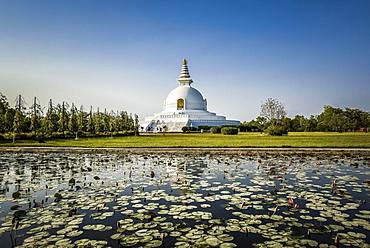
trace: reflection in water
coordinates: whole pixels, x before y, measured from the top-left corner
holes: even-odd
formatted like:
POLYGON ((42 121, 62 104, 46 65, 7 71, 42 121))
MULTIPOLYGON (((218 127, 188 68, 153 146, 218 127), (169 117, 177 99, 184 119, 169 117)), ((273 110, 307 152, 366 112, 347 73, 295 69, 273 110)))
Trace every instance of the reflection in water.
POLYGON ((55 245, 64 247, 109 246, 183 247, 196 246, 202 247, 267 246, 281 247, 294 246, 300 247, 307 246, 365 246, 369 243, 370 215, 368 199, 369 193, 369 159, 364 157, 320 156, 289 156, 285 155, 249 156, 204 155, 200 156, 150 155, 63 154, 41 153, 37 154, 19 153, 0 153, 0 247, 22 246, 29 247, 55 245))

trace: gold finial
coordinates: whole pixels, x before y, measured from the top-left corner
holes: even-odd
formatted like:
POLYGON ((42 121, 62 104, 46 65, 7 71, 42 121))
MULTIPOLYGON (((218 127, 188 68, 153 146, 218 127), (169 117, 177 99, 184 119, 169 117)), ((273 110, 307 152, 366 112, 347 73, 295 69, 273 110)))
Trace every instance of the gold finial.
POLYGON ((187 65, 187 61, 184 57, 183 62, 182 64, 184 65, 187 65))

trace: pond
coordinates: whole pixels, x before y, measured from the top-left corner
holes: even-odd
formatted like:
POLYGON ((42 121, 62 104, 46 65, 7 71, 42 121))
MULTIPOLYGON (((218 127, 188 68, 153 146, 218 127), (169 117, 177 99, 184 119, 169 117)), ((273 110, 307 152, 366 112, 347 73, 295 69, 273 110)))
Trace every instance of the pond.
POLYGON ((48 245, 65 247, 260 247, 369 247, 370 213, 370 158, 365 156, 323 155, 288 155, 284 154, 236 155, 141 155, 54 153, 0 153, 0 247, 44 247, 48 245))

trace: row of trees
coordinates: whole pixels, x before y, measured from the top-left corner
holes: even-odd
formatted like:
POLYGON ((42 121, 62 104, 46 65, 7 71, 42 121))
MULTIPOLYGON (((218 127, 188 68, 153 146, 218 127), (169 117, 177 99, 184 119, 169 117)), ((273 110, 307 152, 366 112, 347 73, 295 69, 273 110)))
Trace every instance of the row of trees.
POLYGON ((94 113, 91 106, 89 111, 85 111, 83 106, 77 108, 76 105, 64 102, 55 105, 51 99, 47 107, 43 108, 35 96, 30 107, 27 107, 25 102, 21 95, 17 96, 15 107, 11 107, 5 96, 0 93, 0 133, 7 134, 11 133, 17 135, 22 134, 32 134, 33 137, 46 137, 60 136, 65 137, 73 134, 77 137, 78 134, 87 136, 92 135, 96 135, 134 134, 138 134, 139 123, 138 116, 130 114, 125 111, 106 111, 102 112, 98 109, 94 113))
POLYGON ((293 118, 289 118, 282 103, 275 99, 269 98, 266 102, 261 105, 261 113, 256 119, 249 122, 245 122, 240 125, 240 131, 256 131, 260 132, 276 128, 285 133, 291 131, 331 131, 335 132, 358 131, 368 131, 370 127, 370 113, 359 109, 347 108, 343 109, 330 106, 325 106, 322 112, 318 115, 312 115, 309 117, 305 117, 302 115, 297 115, 293 118))

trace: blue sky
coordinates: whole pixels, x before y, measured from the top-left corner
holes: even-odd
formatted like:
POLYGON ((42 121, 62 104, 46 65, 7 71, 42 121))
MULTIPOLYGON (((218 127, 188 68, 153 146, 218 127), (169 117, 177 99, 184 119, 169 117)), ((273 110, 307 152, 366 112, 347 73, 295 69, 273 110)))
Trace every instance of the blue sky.
POLYGON ((72 0, 68 1, 36 0, 0 0, 0 92, 6 95, 12 104, 17 94, 22 94, 29 104, 33 96, 38 96, 44 106, 51 97, 57 102, 66 101, 89 106, 118 110, 124 109, 138 114, 142 117, 161 110, 165 98, 171 89, 177 86, 176 79, 178 75, 182 58, 187 57, 194 82, 193 86, 200 90, 208 101, 209 110, 236 119, 249 120, 257 116, 262 102, 269 97, 277 98, 284 103, 290 116, 300 113, 305 115, 318 114, 324 105, 361 108, 370 111, 370 0, 342 1, 313 0, 269 1, 215 1, 173 1, 114 1, 72 0))

